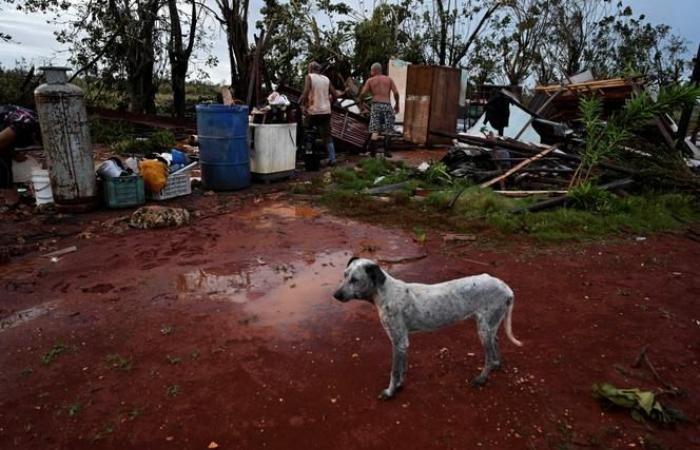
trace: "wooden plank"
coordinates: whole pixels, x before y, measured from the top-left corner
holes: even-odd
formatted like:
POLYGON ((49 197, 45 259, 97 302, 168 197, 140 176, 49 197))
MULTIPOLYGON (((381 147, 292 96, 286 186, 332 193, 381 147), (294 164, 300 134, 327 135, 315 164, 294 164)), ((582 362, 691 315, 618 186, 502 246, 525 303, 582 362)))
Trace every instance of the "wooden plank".
MULTIPOLYGON (((521 207, 511 211, 514 213, 521 213, 526 211, 535 212, 548 209, 559 206, 564 206, 572 199, 566 195, 562 195, 562 196, 549 199, 543 201, 526 207, 521 207)), ((600 189, 607 190, 611 190, 622 189, 633 184, 634 180, 631 178, 624 178, 626 179, 616 180, 599 186, 600 189)))
POLYGON ((536 115, 532 115, 527 122, 523 126, 513 139, 518 140, 525 131, 530 124, 535 120, 536 116, 539 116, 545 108, 549 106, 549 104, 563 92, 566 90, 564 86, 561 86, 559 90, 558 90, 553 94, 549 96, 549 97, 535 112, 536 115))
POLYGON ((433 72, 430 66, 410 64, 407 69, 406 92, 406 96, 412 95, 421 96, 432 96, 433 72))
POLYGON ((228 86, 225 86, 221 88, 220 92, 222 96, 224 106, 225 105, 232 105, 234 104, 234 100, 230 90, 228 86))
MULTIPOLYGON (((612 78, 614 79, 601 80, 597 80, 589 82, 565 85, 566 89, 574 91, 579 89, 604 88, 610 88, 627 86, 630 81, 624 78, 612 78)), ((536 86, 535 89, 537 91, 553 92, 558 90, 561 85, 558 84, 554 85, 536 86)))
POLYGON ((523 197, 533 195, 551 195, 555 194, 560 195, 566 194, 569 192, 565 190, 529 190, 525 191, 523 190, 515 191, 511 191, 495 190, 494 192, 501 195, 512 197, 523 197))
POLYGON ((535 161, 552 152, 557 148, 558 144, 556 144, 551 146, 540 152, 534 156, 518 164, 503 174, 491 180, 480 185, 481 188, 485 188, 503 180, 520 169, 535 161))
POLYGON ((58 250, 42 255, 44 257, 57 257, 70 253, 77 251, 77 247, 75 246, 71 246, 66 248, 58 250))
POLYGON ((343 124, 340 135, 341 138, 344 137, 347 124, 348 120, 348 116, 349 112, 346 112, 344 119, 343 124))
MULTIPOLYGON (((654 123, 659 131, 664 140, 669 147, 670 148, 675 148, 675 143, 669 131, 664 123, 659 116, 654 118, 654 123)), ((635 94, 639 95, 643 92, 641 87, 636 83, 632 84, 635 94)))
MULTIPOLYGON (((445 133, 452 133, 456 132, 457 121, 459 112, 459 96, 461 79, 459 70, 445 67, 431 67, 433 72, 432 83, 432 90, 430 102, 430 110, 428 126, 428 132, 432 132, 437 131, 445 133)), ((432 135, 428 135, 427 140, 430 145, 444 143, 449 144, 451 140, 432 135)))

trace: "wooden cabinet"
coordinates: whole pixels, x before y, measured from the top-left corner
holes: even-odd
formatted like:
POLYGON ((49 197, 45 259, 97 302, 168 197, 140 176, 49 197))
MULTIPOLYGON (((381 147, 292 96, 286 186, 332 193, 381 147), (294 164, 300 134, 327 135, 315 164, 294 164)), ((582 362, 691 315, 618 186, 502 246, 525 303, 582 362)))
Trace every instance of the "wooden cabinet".
POLYGON ((432 135, 431 132, 441 132, 455 135, 459 108, 460 82, 460 70, 448 67, 417 65, 408 65, 406 88, 406 98, 404 120, 404 137, 407 141, 422 145, 430 145, 451 142, 449 138, 432 135))

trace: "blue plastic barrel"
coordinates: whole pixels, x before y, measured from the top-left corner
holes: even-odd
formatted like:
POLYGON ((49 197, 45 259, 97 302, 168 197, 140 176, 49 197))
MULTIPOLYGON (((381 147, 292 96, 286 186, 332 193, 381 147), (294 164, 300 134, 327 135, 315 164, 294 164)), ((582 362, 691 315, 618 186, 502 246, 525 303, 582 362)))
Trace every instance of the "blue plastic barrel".
POLYGON ((236 190, 250 186, 251 180, 248 137, 248 107, 238 105, 202 104, 196 106, 197 125, 202 183, 206 189, 217 190, 236 190))

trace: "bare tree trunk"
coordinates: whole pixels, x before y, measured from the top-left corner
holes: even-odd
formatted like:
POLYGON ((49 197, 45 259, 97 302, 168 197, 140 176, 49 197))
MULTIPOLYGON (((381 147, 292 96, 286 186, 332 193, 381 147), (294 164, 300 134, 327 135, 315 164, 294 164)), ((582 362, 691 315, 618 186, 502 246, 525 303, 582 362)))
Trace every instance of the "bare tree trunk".
POLYGON ((129 55, 127 64, 128 72, 127 81, 130 100, 129 111, 152 113, 156 113, 155 102, 156 87, 154 81, 155 53, 155 26, 160 5, 159 0, 152 0, 147 3, 138 5, 138 18, 129 18, 134 21, 137 32, 137 39, 133 40, 128 51, 129 55))
POLYGON ((230 63, 231 80, 231 84, 234 90, 234 96, 240 99, 246 95, 248 84, 250 56, 250 47, 248 39, 248 22, 249 0, 216 0, 216 3, 219 8, 220 15, 215 16, 226 32, 230 63))
POLYGON ((181 119, 185 114, 186 98, 186 79, 189 62, 194 46, 196 36, 197 18, 196 0, 189 0, 191 7, 190 27, 186 47, 183 43, 183 36, 179 11, 177 8, 177 0, 168 0, 168 5, 170 17, 170 37, 168 49, 171 65, 171 82, 173 94, 173 115, 181 119))
POLYGON ((435 0, 438 10, 438 18, 440 23, 439 30, 438 57, 439 65, 445 65, 446 61, 447 51, 447 32, 448 32, 446 12, 443 4, 443 0, 435 0))
POLYGON ((500 1, 497 1, 490 6, 481 18, 473 32, 472 32, 464 45, 459 50, 455 52, 450 64, 452 67, 456 67, 469 50, 474 41, 481 31, 484 26, 496 11, 500 7, 504 6, 504 2, 500 1))

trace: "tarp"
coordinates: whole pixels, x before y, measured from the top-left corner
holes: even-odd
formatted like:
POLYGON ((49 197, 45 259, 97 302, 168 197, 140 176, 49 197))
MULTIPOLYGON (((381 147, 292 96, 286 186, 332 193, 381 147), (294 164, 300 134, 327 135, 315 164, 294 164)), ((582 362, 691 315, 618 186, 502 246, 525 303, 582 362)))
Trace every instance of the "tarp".
MULTIPOLYGON (((517 135, 526 123, 534 116, 519 104, 511 102, 509 122, 508 126, 504 128, 503 136, 513 138, 517 135)), ((489 125, 485 124, 485 113, 477 121, 465 134, 467 135, 484 137, 484 133, 492 132, 494 135, 498 135, 498 131, 489 125)), ((541 140, 540 136, 530 123, 518 139, 523 142, 539 144, 541 140)))

